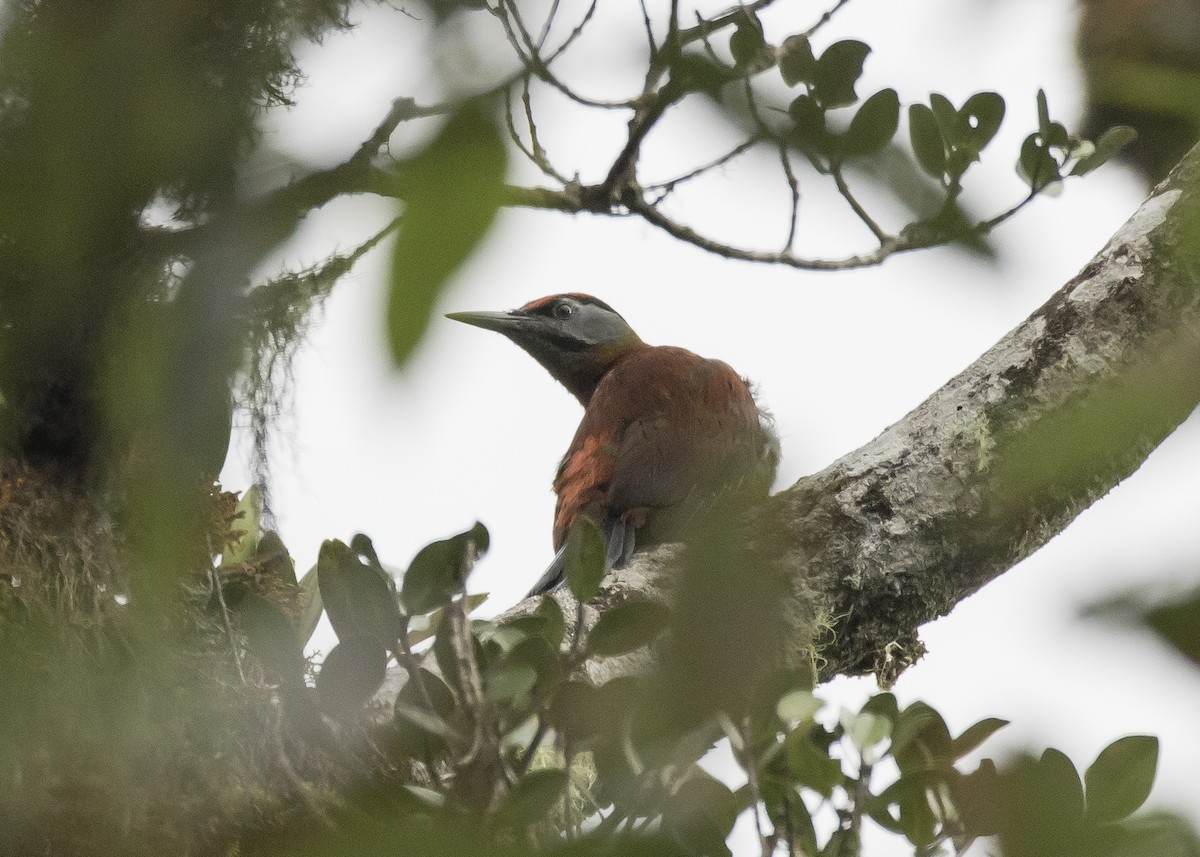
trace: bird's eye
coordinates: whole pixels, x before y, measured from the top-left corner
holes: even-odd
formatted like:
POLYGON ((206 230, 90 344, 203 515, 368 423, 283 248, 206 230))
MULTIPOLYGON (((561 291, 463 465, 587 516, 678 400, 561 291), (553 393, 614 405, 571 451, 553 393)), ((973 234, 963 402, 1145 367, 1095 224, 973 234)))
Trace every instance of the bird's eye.
POLYGON ((571 317, 574 313, 574 308, 569 304, 564 302, 556 305, 553 310, 553 315, 560 320, 565 320, 571 317))

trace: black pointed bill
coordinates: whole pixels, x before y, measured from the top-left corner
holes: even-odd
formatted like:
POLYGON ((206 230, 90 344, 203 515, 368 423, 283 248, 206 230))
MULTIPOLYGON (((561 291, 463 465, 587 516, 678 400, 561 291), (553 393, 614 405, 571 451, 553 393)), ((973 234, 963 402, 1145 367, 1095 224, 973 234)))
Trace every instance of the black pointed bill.
POLYGON ((478 312, 455 312, 445 314, 449 319, 507 335, 516 329, 527 325, 530 320, 528 316, 514 312, 502 312, 480 311, 478 312))

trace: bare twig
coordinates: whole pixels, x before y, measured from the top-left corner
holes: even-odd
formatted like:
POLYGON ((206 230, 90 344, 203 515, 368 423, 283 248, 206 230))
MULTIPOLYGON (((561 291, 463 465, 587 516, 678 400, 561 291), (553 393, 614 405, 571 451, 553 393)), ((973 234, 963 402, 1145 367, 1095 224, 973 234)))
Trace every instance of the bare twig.
POLYGON ((790 252, 794 245, 798 224, 800 194, 798 181, 792 168, 788 149, 785 144, 779 143, 780 162, 790 191, 790 209, 789 226, 786 240, 783 246, 784 252, 790 252))
POLYGON ((840 163, 830 163, 829 171, 834 180, 839 192, 857 216, 882 245, 893 239, 887 234, 865 210, 854 195, 845 179, 840 163))
POLYGON ((719 157, 686 173, 666 181, 647 185, 644 189, 650 191, 662 191, 661 199, 671 192, 679 185, 692 180, 712 170, 723 166, 751 148, 762 140, 755 135, 740 143, 732 149, 719 157))
POLYGON ((827 24, 828 24, 834 15, 846 5, 851 0, 838 0, 835 5, 826 11, 803 35, 810 37, 827 24))

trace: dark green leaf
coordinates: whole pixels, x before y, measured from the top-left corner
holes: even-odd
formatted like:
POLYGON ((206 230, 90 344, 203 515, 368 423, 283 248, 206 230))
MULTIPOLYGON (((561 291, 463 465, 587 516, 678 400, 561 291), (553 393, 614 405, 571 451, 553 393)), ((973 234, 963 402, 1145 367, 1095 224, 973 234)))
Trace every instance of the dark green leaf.
POLYGON ((938 93, 932 93, 930 97, 930 104, 932 112, 942 136, 951 147, 956 147, 962 143, 962 130, 959 113, 945 96, 938 93))
POLYGON ((350 542, 350 548, 365 564, 382 572, 385 571, 380 561, 371 539, 363 533, 355 533, 350 542))
POLYGON ((385 676, 387 657, 384 647, 375 639, 364 636, 356 636, 341 640, 328 654, 316 678, 317 699, 322 711, 336 717, 344 717, 357 713, 382 685, 385 676))
POLYGON ((1084 791, 1079 775, 1072 761, 1065 754, 1053 748, 1047 748, 1038 761, 1038 769, 1045 785, 1045 797, 1055 805, 1058 812, 1065 818, 1073 820, 1082 819, 1084 814, 1084 791))
POLYGON ((671 71, 670 84, 684 92, 703 92, 714 98, 719 98, 721 88, 732 79, 732 71, 704 54, 688 52, 681 55, 672 67, 671 71))
POLYGON ((826 124, 825 111, 813 98, 806 94, 801 94, 793 100, 789 106, 788 112, 795 125, 794 137, 797 145, 805 149, 811 148, 822 149, 826 138, 826 124))
POLYGON ((843 40, 834 43, 825 50, 818 61, 813 86, 814 95, 824 108, 832 108, 853 104, 857 99, 854 87, 862 73, 864 60, 871 50, 867 44, 856 40, 843 40))
POLYGON ((248 651, 261 662, 271 676, 282 685, 297 687, 303 686, 304 661, 302 648, 290 621, 280 608, 259 594, 251 592, 242 599, 236 611, 246 638, 248 651))
POLYGON ((910 138, 914 154, 919 164, 926 173, 940 181, 944 180, 946 162, 945 143, 932 110, 921 104, 914 104, 909 107, 909 124, 910 138))
POLYGON ((1021 148, 1018 164, 1018 173, 1029 185, 1032 192, 1038 192, 1059 179, 1058 164, 1050 154, 1038 134, 1034 133, 1027 136, 1021 148))
POLYGON ((891 141, 897 129, 899 120, 899 99, 895 90, 888 88, 880 91, 869 97, 860 107, 851 121, 847 130, 840 138, 841 149, 845 155, 863 155, 876 151, 891 141))
POLYGON ((977 155, 994 137, 998 131, 1004 118, 1006 106, 1003 97, 994 92, 979 92, 968 98, 958 112, 965 126, 964 137, 972 152, 977 155))
POLYGON ((757 16, 750 9, 743 9, 736 25, 735 31, 730 38, 730 50, 736 63, 740 67, 752 65, 765 52, 766 46, 762 25, 757 16))
POLYGON ((817 65, 808 37, 804 35, 793 35, 786 38, 780 46, 778 54, 778 65, 784 83, 790 87, 802 82, 813 82, 817 65))
POLYGON ((1072 170, 1071 175, 1083 176, 1101 166, 1109 160, 1123 148, 1137 138, 1137 132, 1129 126, 1116 126, 1106 131, 1096 142, 1094 151, 1090 154, 1079 159, 1072 170))
POLYGON ((565 578, 569 589, 578 601, 585 602, 589 600, 596 594, 605 573, 605 547, 598 528, 592 520, 585 516, 579 516, 571 527, 566 545, 563 565, 565 578))
POLYGON ((487 551, 490 538, 485 527, 477 522, 472 529, 443 540, 436 541, 423 548, 412 561, 402 580, 400 598, 411 615, 428 613, 443 605, 452 595, 462 590, 467 576, 475 561, 487 551))
POLYGON ((517 827, 525 827, 541 820, 564 797, 569 775, 565 770, 545 768, 531 771, 521 778, 502 799, 496 814, 503 823, 517 827))
POLYGON ((896 801, 899 811, 899 826, 910 842, 919 849, 925 848, 933 839, 936 821, 926 791, 926 783, 923 778, 907 776, 897 781, 896 801))
POLYGON ((1086 814, 1091 820, 1101 823, 1123 819, 1142 806, 1149 795, 1156 771, 1158 755, 1158 739, 1153 736, 1134 736, 1122 737, 1107 746, 1085 773, 1086 795, 1086 814))
POLYGON ((727 786, 696 768, 669 799, 663 813, 663 828, 680 844, 693 853, 714 854, 729 854, 725 841, 737 817, 739 806, 734 794, 727 786))
POLYGON ((809 787, 826 798, 832 794, 834 786, 840 783, 842 778, 840 760, 831 757, 810 739, 810 730, 802 727, 789 733, 785 739, 785 752, 789 771, 794 776, 796 783, 809 787))
POLYGON ((976 749, 994 733, 1008 724, 1009 721, 997 718, 986 718, 974 724, 952 741, 951 748, 952 757, 957 760, 976 749))
POLYGON ((1071 145, 1071 138, 1069 133, 1062 123, 1055 121, 1050 123, 1048 134, 1044 135, 1044 140, 1046 144, 1052 147, 1065 148, 1071 145))
POLYGON ((387 313, 389 341, 394 362, 405 364, 426 330, 436 298, 452 275, 460 268, 486 235, 503 201, 507 149, 496 125, 477 103, 467 103, 452 115, 427 148, 404 164, 397 194, 405 203, 403 221, 393 249, 391 285, 387 313))
POLYGON ((794 842, 797 853, 807 855, 816 855, 818 851, 815 828, 808 808, 802 799, 798 790, 790 789, 785 795, 788 811, 787 820, 791 823, 794 842))
POLYGON ((1046 94, 1043 89, 1039 89, 1036 97, 1039 132, 1044 139, 1049 137, 1050 133, 1050 119, 1046 94))
POLYGON ((950 761, 951 745, 949 732, 941 715, 927 704, 916 700, 899 714, 892 733, 892 752, 901 768, 924 767, 931 763, 945 763, 950 761))
POLYGON ((899 718, 899 709, 895 696, 889 692, 881 692, 870 697, 862 707, 861 712, 885 717, 894 723, 899 718))
POLYGON ((347 545, 337 540, 328 540, 321 545, 318 560, 318 583, 325 609, 340 640, 358 636, 372 637, 385 647, 390 648, 395 645, 400 630, 400 614, 394 598, 391 578, 383 571, 363 564, 347 545))
POLYGON ((612 609, 600 617, 587 639, 587 651, 591 657, 610 657, 625 654, 646 645, 656 638, 664 629, 669 616, 669 610, 658 601, 646 599, 628 601, 612 609))

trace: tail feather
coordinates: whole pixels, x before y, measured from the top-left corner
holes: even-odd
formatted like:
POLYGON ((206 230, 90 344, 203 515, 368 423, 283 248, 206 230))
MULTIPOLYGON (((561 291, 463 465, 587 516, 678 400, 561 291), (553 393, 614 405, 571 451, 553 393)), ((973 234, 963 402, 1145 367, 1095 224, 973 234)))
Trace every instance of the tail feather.
MULTIPOLYGON (((611 570, 625 567, 634 552, 636 527, 620 518, 606 515, 602 525, 602 534, 605 544, 604 572, 606 576, 611 570)), ((565 580, 564 573, 566 544, 557 552, 549 565, 525 597, 528 598, 555 590, 561 586, 565 580)))

